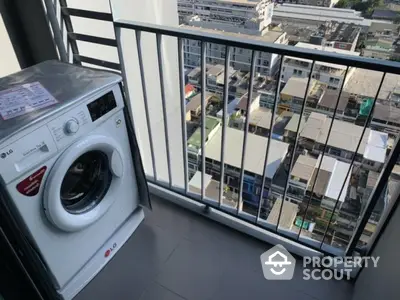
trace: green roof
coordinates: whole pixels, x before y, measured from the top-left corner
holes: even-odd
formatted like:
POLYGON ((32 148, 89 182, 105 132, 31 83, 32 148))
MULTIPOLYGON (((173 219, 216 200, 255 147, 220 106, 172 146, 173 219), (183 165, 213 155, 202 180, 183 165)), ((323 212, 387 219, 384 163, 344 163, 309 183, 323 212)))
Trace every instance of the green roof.
MULTIPOLYGON (((188 140, 188 145, 190 145, 197 148, 201 148, 201 127, 200 127, 195 130, 195 131, 190 137, 188 140)), ((220 123, 220 120, 214 117, 210 116, 206 116, 206 122, 205 126, 206 134, 206 142, 208 137, 208 136, 213 129, 220 123)))
POLYGON ((392 41, 389 41, 381 39, 376 39, 372 40, 368 40, 364 42, 365 46, 370 46, 382 48, 387 50, 391 50, 392 48, 392 41))

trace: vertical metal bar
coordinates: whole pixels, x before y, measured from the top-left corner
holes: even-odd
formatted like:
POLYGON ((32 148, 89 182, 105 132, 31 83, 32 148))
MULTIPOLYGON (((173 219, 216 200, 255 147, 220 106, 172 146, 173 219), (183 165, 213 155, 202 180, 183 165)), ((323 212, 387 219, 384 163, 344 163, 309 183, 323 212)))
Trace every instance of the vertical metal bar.
POLYGON ((253 87, 255 68, 255 63, 258 52, 253 50, 252 53, 251 61, 250 76, 249 81, 248 94, 246 110, 246 119, 245 123, 243 143, 242 153, 241 170, 240 172, 239 191, 237 209, 237 213, 238 215, 241 208, 243 184, 245 169, 244 171, 245 166, 246 150, 248 133, 250 117, 250 109, 252 101, 253 95, 253 87))
POLYGON ((227 108, 229 92, 229 71, 230 61, 231 47, 226 45, 225 55, 225 59, 224 80, 223 103, 223 119, 222 126, 221 147, 221 151, 220 176, 221 174, 220 181, 219 206, 220 208, 223 200, 224 182, 224 169, 225 151, 226 129, 227 123, 227 108))
POLYGON ((57 18, 56 14, 56 10, 51 0, 44 0, 45 5, 46 7, 48 19, 49 19, 53 34, 55 43, 56 43, 60 57, 60 60, 64 62, 68 62, 68 58, 66 49, 64 43, 59 24, 57 18))
POLYGON ((297 238, 297 240, 299 239, 305 219, 306 218, 308 209, 311 202, 314 190, 318 177, 320 168, 321 168, 327 145, 334 122, 336 115, 338 107, 342 93, 346 79, 347 73, 348 75, 349 66, 347 66, 343 79, 336 104, 335 105, 334 114, 333 112, 332 120, 330 124, 327 136, 326 141, 323 148, 320 161, 318 167, 314 181, 312 187, 309 199, 308 198, 307 204, 300 228, 297 238))
POLYGON ((281 57, 281 58, 278 75, 277 84, 274 100, 274 104, 272 108, 272 113, 270 126, 270 130, 266 151, 265 158, 261 188, 257 213, 256 223, 258 223, 260 216, 261 208, 263 200, 263 196, 265 184, 266 176, 267 176, 266 172, 268 163, 268 156, 273 133, 274 123, 277 108, 280 89, 281 77, 282 70, 283 66, 284 56, 281 57))
POLYGON ((185 87, 185 80, 184 63, 184 59, 183 55, 184 55, 182 38, 178 38, 179 73, 180 92, 181 96, 181 117, 182 139, 183 152, 184 174, 184 183, 185 193, 189 192, 188 191, 188 165, 187 144, 187 139, 186 116, 186 110, 185 87))
MULTIPOLYGON (((71 19, 68 13, 63 10, 63 8, 67 8, 67 4, 66 0, 59 0, 61 9, 62 16, 65 23, 65 27, 67 32, 74 32, 71 19)), ((73 63, 80 65, 81 65, 81 63, 78 57, 79 53, 77 44, 76 40, 75 40, 67 36, 68 40, 71 47, 72 53, 72 57, 73 63)))
MULTIPOLYGON (((157 173, 156 168, 154 148, 152 130, 151 126, 147 94, 146 83, 144 72, 144 67, 141 46, 141 31, 135 30, 137 49, 139 66, 141 79, 143 98, 145 110, 146 120, 148 130, 149 138, 149 143, 150 147, 153 172, 154 179, 157 180, 157 173)), ((122 49, 119 41, 118 45, 119 51, 121 52, 120 56, 121 69, 124 70, 122 74, 126 74, 124 68, 124 62, 121 58, 122 58, 122 49)), ((126 77, 125 79, 124 77, 125 85, 127 85, 126 77)), ((119 39, 117 37, 117 42, 119 39)), ((117 29, 120 31, 120 28, 117 29)), ((128 91, 128 88, 125 89, 128 91)))
POLYGON ((168 173, 169 187, 172 188, 172 178, 171 161, 169 143, 168 118, 167 120, 167 106, 165 92, 164 76, 163 67, 162 44, 162 35, 158 33, 156 35, 157 47, 157 51, 159 71, 160 83, 161 93, 161 97, 163 109, 164 132, 165 134, 165 141, 167 160, 168 173))
POLYGON ((201 44, 201 157, 202 159, 201 164, 202 168, 201 179, 201 200, 204 201, 205 191, 205 138, 206 132, 205 128, 206 128, 205 124, 206 120, 206 109, 205 105, 206 91, 206 49, 207 43, 202 41, 201 44))
POLYGON ((311 67, 310 72, 305 91, 303 104, 302 105, 297 128, 296 132, 296 136, 294 146, 292 150, 292 153, 289 165, 288 174, 281 203, 280 209, 276 226, 276 231, 278 231, 280 221, 283 207, 285 200, 289 184, 291 170, 292 170, 294 159, 296 155, 296 150, 298 142, 299 136, 299 132, 301 124, 302 117, 305 109, 310 85, 315 64, 315 60, 313 60, 311 67))
POLYGON ((339 200, 346 184, 347 178, 352 175, 351 174, 352 167, 356 158, 358 151, 363 139, 363 137, 370 121, 372 118, 375 105, 378 97, 386 75, 386 71, 383 75, 380 83, 373 103, 371 109, 365 122, 365 124, 363 130, 356 148, 352 159, 348 170, 344 181, 339 193, 339 194, 329 220, 328 224, 326 228, 320 245, 320 250, 322 247, 332 220, 337 207, 340 200, 339 200))

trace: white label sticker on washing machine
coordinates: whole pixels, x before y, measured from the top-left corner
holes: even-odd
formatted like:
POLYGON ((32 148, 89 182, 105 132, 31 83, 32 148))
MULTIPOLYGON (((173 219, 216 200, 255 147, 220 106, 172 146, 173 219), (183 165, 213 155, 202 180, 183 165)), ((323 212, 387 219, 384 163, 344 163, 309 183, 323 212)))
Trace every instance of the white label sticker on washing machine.
POLYGON ((6 120, 19 116, 23 115, 30 112, 52 105, 58 102, 39 82, 33 82, 14 87, 6 90, 0 91, 0 114, 3 119, 6 120))

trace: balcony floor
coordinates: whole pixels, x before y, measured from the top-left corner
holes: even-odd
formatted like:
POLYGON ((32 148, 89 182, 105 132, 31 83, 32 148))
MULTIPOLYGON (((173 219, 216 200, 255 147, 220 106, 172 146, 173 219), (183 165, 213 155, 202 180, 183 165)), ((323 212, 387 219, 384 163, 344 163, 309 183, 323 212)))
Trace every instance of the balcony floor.
POLYGON ((74 300, 106 299, 173 300, 219 300, 226 299, 233 300, 254 299, 338 300, 351 300, 353 287, 351 283, 343 281, 306 281, 302 279, 302 268, 300 259, 297 264, 294 278, 290 281, 268 281, 263 277, 260 262, 260 254, 269 249, 270 245, 238 232, 158 198, 153 197, 153 212, 146 212, 146 218, 134 234, 111 261, 74 300))

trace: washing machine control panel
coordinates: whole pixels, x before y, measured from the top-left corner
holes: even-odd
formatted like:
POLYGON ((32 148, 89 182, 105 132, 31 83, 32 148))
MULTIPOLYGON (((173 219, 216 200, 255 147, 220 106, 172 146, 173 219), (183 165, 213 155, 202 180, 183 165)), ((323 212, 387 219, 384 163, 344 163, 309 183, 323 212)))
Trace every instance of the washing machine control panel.
POLYGON ((77 133, 79 129, 79 121, 74 118, 70 119, 65 123, 64 128, 65 133, 71 135, 77 133))
POLYGON ((84 133, 86 128, 89 127, 91 122, 89 113, 85 106, 81 106, 66 112, 65 115, 55 119, 47 124, 48 127, 58 147, 61 148, 69 144, 80 135, 84 133))

